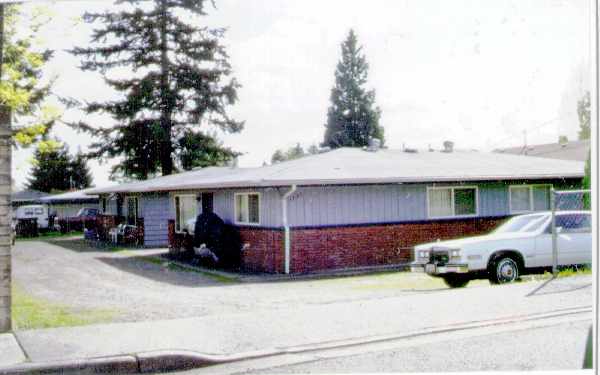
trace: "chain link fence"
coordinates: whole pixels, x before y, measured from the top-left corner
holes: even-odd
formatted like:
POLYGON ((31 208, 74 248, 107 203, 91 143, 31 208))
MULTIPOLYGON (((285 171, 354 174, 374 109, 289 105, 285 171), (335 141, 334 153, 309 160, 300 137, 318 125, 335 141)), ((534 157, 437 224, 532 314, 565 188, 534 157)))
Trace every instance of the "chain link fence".
POLYGON ((590 190, 577 190, 557 191, 552 188, 550 196, 551 200, 550 204, 552 213, 552 225, 551 229, 552 237, 552 267, 553 275, 556 276, 558 272, 558 266, 561 264, 586 264, 590 262, 586 261, 584 263, 585 254, 591 250, 591 194, 590 190))

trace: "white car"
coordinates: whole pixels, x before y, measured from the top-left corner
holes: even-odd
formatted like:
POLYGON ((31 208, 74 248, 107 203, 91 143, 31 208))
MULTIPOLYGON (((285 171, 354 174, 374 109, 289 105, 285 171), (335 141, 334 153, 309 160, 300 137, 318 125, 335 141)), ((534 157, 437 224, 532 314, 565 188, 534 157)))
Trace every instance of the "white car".
MULTIPOLYGON (((463 287, 473 278, 488 278, 493 283, 505 283, 515 281, 520 275, 539 271, 552 266, 552 237, 550 212, 541 212, 513 217, 488 235, 445 241, 441 241, 419 245, 414 248, 414 260, 411 264, 411 272, 424 272, 432 276, 441 277, 450 287, 463 287)), ((590 264, 592 259, 591 215, 589 211, 562 211, 556 213, 556 223, 558 258, 558 265, 567 265, 590 264)))

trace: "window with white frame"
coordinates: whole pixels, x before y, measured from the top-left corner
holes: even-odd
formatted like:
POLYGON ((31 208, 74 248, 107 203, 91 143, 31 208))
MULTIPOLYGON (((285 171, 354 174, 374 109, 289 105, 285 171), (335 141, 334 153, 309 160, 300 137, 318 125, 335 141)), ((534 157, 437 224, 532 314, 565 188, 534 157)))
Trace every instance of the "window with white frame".
POLYGON ((175 231, 180 232, 185 229, 188 221, 197 217, 198 211, 198 207, 195 195, 189 194, 183 195, 177 195, 174 197, 175 203, 175 209, 176 213, 175 218, 175 231))
POLYGON ((428 216, 432 218, 453 217, 473 216, 477 215, 478 210, 477 195, 477 187, 466 187, 428 187, 427 191, 428 197, 428 216))
POLYGON ((510 213, 522 213, 536 211, 550 210, 550 190, 553 185, 513 185, 509 187, 509 197, 510 213))
POLYGON ((235 218, 237 224, 253 224, 255 225, 260 223, 260 193, 235 193, 235 218))

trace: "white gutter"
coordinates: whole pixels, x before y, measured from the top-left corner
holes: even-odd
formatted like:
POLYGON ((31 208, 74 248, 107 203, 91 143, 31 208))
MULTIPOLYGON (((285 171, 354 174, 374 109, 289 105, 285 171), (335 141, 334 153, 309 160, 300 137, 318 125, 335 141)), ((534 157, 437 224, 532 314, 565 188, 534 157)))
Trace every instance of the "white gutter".
POLYGON ((282 220, 284 228, 284 245, 285 251, 284 262, 284 270, 285 274, 289 274, 290 270, 290 250, 291 246, 290 235, 290 230, 288 222, 287 209, 287 204, 289 196, 297 190, 297 186, 294 184, 282 197, 282 220))

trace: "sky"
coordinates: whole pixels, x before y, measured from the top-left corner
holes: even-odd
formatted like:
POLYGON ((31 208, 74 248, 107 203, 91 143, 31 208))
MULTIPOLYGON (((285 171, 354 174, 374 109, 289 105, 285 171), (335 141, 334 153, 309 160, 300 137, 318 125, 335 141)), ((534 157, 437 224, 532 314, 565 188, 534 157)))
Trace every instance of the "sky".
MULTIPOLYGON (((441 148, 445 140, 452 140, 457 148, 489 151, 495 148, 555 142, 560 134, 576 140, 578 127, 577 102, 590 87, 593 62, 591 0, 496 0, 492 1, 444 0, 216 0, 216 9, 211 7, 201 21, 211 27, 228 27, 224 40, 235 77, 243 86, 238 92, 239 102, 229 109, 234 118, 245 121, 245 129, 239 134, 218 134, 225 145, 243 153, 239 160, 239 166, 259 166, 270 160, 273 151, 300 143, 305 147, 322 142, 330 93, 334 80, 334 71, 340 56, 340 45, 351 27, 355 30, 370 67, 367 88, 376 90, 376 104, 382 109, 380 123, 385 129, 386 145, 390 148, 441 148)), ((92 27, 80 19, 85 11, 102 11, 113 3, 105 1, 38 2, 51 9, 52 19, 40 32, 40 46, 55 50, 55 56, 45 69, 46 76, 57 76, 53 90, 57 95, 87 101, 114 99, 116 94, 106 86, 99 74, 79 71, 79 59, 65 51, 89 43, 92 27)), ((18 189, 24 187, 30 170, 32 149, 18 149, 13 156, 13 174, 18 189)), ((69 145, 71 151, 86 150, 92 139, 63 125, 57 125, 51 133, 69 145)), ((76 109, 63 109, 63 119, 69 121, 85 120, 103 127, 114 123, 110 116, 89 116, 76 109)), ((96 187, 110 185, 109 172, 114 161, 89 161, 96 187)))

